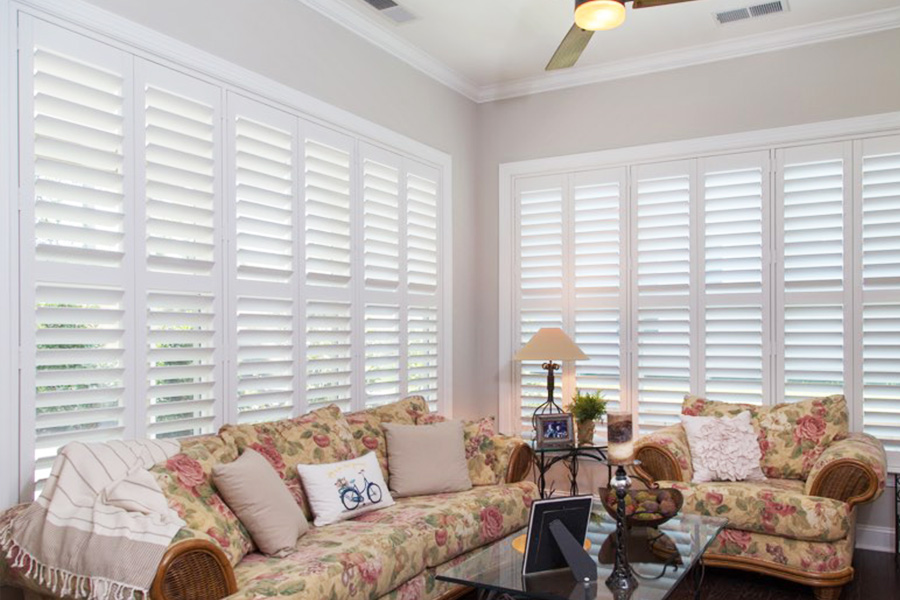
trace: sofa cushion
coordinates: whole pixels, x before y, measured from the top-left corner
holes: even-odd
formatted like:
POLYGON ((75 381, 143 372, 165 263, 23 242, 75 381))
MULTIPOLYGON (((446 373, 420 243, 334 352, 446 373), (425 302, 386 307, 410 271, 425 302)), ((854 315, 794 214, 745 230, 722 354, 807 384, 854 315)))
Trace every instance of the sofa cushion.
MULTIPOLYGON (((499 479, 497 465, 504 457, 503 452, 512 450, 501 443, 497 445, 494 422, 493 418, 488 417, 473 421, 464 421, 464 441, 469 477, 474 486, 497 484, 505 480, 505 471, 499 479)), ((447 418, 435 413, 431 413, 418 419, 417 425, 426 425, 444 422, 447 418)), ((505 457, 508 463, 508 453, 505 457)))
POLYGON ((424 530, 394 525, 377 525, 353 520, 313 529, 298 542, 295 552, 283 558, 272 558, 256 553, 247 556, 234 570, 240 592, 229 597, 229 600, 247 600, 265 597, 286 597, 339 600, 343 599, 378 598, 419 575, 425 570, 424 556, 428 538, 424 530))
POLYGON ((437 566, 456 556, 489 543, 526 526, 532 501, 538 498, 537 486, 531 481, 518 483, 476 487, 469 491, 398 499, 395 505, 387 509, 362 516, 357 521, 373 524, 412 527, 426 531, 431 540, 426 549, 426 560, 429 567, 437 566))
POLYGON ((312 519, 312 514, 304 496, 299 476, 295 467, 299 464, 317 464, 343 461, 357 456, 348 424, 337 406, 331 405, 297 418, 265 423, 234 425, 226 425, 220 431, 221 436, 236 446, 241 452, 246 448, 251 448, 265 457, 279 474, 297 503, 303 508, 307 519, 312 519))
POLYGON ((722 516, 729 519, 728 528, 811 541, 835 541, 846 537, 851 527, 851 509, 846 503, 829 498, 809 496, 804 493, 803 482, 792 480, 768 480, 761 482, 724 482, 690 483, 659 481, 660 487, 672 487, 682 492, 685 512, 710 516, 722 516))
POLYGON ((832 574, 844 572, 848 573, 852 563, 854 536, 850 535, 833 542, 818 542, 786 538, 767 534, 725 528, 715 539, 704 554, 707 559, 720 557, 725 559, 740 557, 771 563, 809 573, 827 573, 832 574))
POLYGON ((688 439, 694 473, 692 482, 761 480, 765 479, 760 467, 761 454, 758 442, 758 436, 751 424, 751 415, 749 411, 743 411, 733 418, 725 417, 700 417, 681 415, 681 421, 688 439))
POLYGON ((254 548, 249 533, 224 501, 212 483, 212 470, 215 465, 235 460, 237 456, 236 448, 221 436, 205 436, 183 442, 181 452, 150 469, 171 506, 185 522, 187 529, 199 532, 212 539, 222 548, 232 564, 236 564, 242 557, 254 548))
POLYGON ((385 480, 389 482, 388 460, 385 437, 382 427, 383 423, 415 424, 418 417, 428 412, 427 401, 421 396, 410 396, 400 401, 374 408, 345 415, 353 440, 356 453, 360 456, 373 450, 376 454, 385 480))
POLYGON ((692 396, 686 396, 682 409, 682 414, 693 416, 733 417, 746 410, 753 416, 753 424, 758 433, 763 473, 769 478, 805 480, 820 455, 831 442, 845 438, 849 433, 848 415, 846 401, 841 394, 826 397, 810 399, 788 404, 780 404, 768 407, 712 401, 692 396))

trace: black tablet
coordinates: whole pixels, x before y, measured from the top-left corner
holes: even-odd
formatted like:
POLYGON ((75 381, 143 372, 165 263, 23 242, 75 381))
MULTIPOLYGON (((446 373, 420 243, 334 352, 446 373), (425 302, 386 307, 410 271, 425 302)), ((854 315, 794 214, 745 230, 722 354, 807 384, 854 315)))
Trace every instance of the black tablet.
POLYGON ((558 520, 579 544, 583 544, 586 537, 591 513, 592 499, 590 495, 580 496, 552 498, 534 501, 531 508, 523 567, 523 576, 558 569, 567 569, 568 565, 550 529, 550 524, 558 520))

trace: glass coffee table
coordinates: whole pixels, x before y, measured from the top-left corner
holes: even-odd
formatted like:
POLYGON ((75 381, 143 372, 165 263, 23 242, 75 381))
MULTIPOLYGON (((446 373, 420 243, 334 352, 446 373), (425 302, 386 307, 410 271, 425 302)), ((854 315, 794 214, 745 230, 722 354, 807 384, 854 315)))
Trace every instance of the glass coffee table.
POLYGON ((727 519, 684 514, 675 517, 656 528, 630 527, 626 542, 630 562, 640 583, 632 595, 627 597, 617 596, 604 584, 612 570, 615 550, 615 521, 596 503, 587 535, 592 545, 588 552, 597 563, 598 579, 594 584, 577 583, 569 570, 564 570, 522 577, 523 554, 513 548, 512 541, 525 533, 524 529, 472 553, 461 563, 438 569, 437 580, 475 588, 480 600, 521 599, 564 600, 660 600, 667 598, 688 573, 692 574, 695 596, 698 597, 703 573, 701 559, 703 553, 727 523, 727 519))

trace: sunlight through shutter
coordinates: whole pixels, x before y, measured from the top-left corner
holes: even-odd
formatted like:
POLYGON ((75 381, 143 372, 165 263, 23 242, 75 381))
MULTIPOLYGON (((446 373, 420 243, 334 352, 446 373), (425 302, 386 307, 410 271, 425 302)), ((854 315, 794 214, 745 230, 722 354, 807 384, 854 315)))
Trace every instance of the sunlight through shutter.
POLYGON ((668 163, 637 168, 636 187, 635 249, 637 308, 636 337, 637 361, 636 369, 637 395, 640 429, 642 433, 677 422, 684 395, 690 392, 691 372, 691 311, 690 307, 691 277, 691 208, 692 180, 689 163, 668 163))
POLYGON ((351 373, 352 346, 351 341, 351 304, 343 302, 309 301, 306 309, 307 371, 306 375, 307 387, 306 393, 309 408, 314 409, 330 403, 338 404, 345 411, 349 410, 352 396, 351 373))
POLYGON ((862 269, 862 366, 863 422, 864 430, 882 440, 888 453, 890 466, 895 469, 900 465, 900 136, 867 140, 862 143, 861 209, 857 214, 861 213, 862 269))

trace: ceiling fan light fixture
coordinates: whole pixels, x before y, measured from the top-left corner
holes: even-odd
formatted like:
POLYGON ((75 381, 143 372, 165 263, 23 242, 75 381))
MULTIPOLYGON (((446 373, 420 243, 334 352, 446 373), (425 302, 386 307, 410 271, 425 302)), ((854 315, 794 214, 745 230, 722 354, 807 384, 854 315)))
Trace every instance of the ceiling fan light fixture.
POLYGON ((608 30, 613 29, 623 24, 626 18, 626 11, 624 0, 575 0, 575 24, 582 29, 589 31, 608 30))

